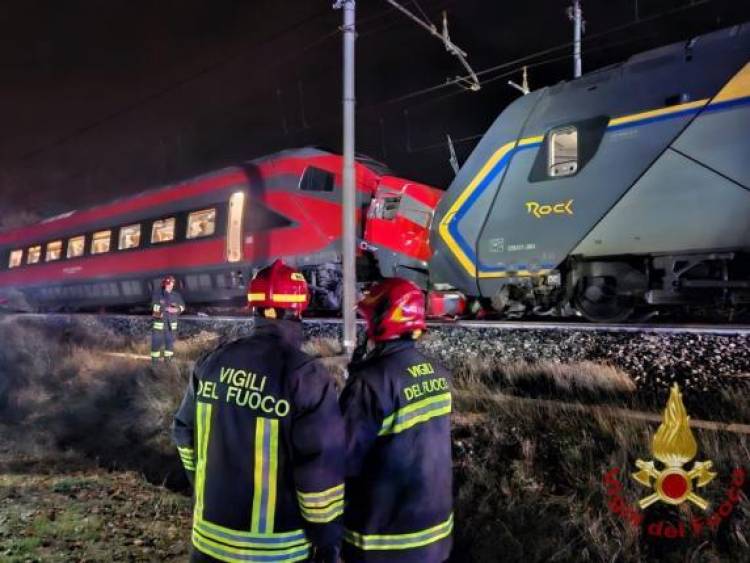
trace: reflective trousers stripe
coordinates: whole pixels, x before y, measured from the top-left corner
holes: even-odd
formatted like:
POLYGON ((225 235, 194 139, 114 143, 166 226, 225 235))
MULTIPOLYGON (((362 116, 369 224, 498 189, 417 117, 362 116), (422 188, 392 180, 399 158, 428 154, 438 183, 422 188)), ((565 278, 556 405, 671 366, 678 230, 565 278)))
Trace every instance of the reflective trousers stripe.
POLYGON ((254 447, 254 465, 252 517, 250 531, 254 532, 267 533, 273 532, 277 494, 278 449, 279 443, 279 421, 275 419, 257 418, 254 447))
POLYGON ((281 550, 266 550, 244 549, 234 547, 210 540, 193 531, 192 540, 194 547, 203 553, 221 561, 229 563, 249 562, 254 563, 277 562, 289 563, 306 560, 310 557, 310 543, 303 545, 281 550))
POLYGON ((427 398, 408 405, 396 411, 385 418, 382 425, 379 435, 396 434, 436 417, 450 414, 451 410, 451 395, 449 392, 427 398))
POLYGON ((196 464, 195 495, 194 520, 203 520, 203 503, 204 499, 207 464, 208 445, 210 437, 212 408, 212 404, 196 401, 196 440, 197 451, 196 464))
POLYGON ((307 521, 315 523, 326 523, 331 521, 343 514, 344 506, 344 485, 340 484, 325 490, 314 492, 303 492, 298 490, 297 494, 300 510, 302 515, 307 521))
POLYGON ((153 325, 153 329, 156 330, 164 330, 164 323, 162 322, 154 322, 153 325))
POLYGON ((205 538, 231 546, 248 549, 252 548, 263 549, 280 549, 305 546, 310 544, 303 530, 294 530, 290 532, 261 534, 227 528, 218 525, 207 521, 194 521, 194 530, 205 538))
POLYGON ((195 471, 194 450, 193 448, 185 447, 178 447, 178 452, 182 463, 185 469, 189 471, 195 471))
POLYGON ((374 550, 397 550, 423 547, 448 537, 452 533, 453 525, 453 513, 447 520, 430 528, 411 533, 401 534, 392 534, 372 535, 362 534, 349 530, 344 531, 344 540, 354 546, 365 551, 374 550))

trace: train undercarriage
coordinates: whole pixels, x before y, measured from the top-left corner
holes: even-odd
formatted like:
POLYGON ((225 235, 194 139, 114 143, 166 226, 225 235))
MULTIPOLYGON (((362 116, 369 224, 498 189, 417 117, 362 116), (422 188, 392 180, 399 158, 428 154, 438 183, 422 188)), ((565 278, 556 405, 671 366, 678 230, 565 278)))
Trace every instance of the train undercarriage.
POLYGON ((620 322, 657 314, 683 314, 689 310, 698 317, 711 316, 730 320, 741 314, 750 303, 750 254, 746 251, 723 252, 635 257, 617 257, 600 260, 571 259, 559 270, 544 276, 533 278, 510 278, 487 303, 498 313, 509 319, 524 316, 582 316, 591 322, 620 322))

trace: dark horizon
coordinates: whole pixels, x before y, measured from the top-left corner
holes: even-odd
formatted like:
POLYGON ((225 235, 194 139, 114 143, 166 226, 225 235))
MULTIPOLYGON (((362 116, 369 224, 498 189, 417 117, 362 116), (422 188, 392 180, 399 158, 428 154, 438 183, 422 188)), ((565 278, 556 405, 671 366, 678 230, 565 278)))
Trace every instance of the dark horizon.
MULTIPOLYGON (((4 72, 3 137, 0 142, 2 208, 11 212, 31 212, 47 216, 101 203, 287 148, 314 145, 340 150, 341 62, 340 14, 327 2, 256 2, 192 0, 151 6, 142 0, 102 8, 88 0, 64 4, 43 0, 34 6, 5 6, 0 12, 3 42, 0 59, 4 72)), ((455 58, 445 52, 441 44, 384 2, 358 2, 357 85, 357 150, 389 165, 397 174, 445 189, 453 177, 444 135, 452 135, 460 163, 464 161, 481 135, 507 104, 521 95, 506 80, 521 81, 521 58, 542 52, 526 61, 533 90, 572 78, 572 25, 566 15, 567 0, 550 0, 503 7, 478 0, 422 0, 402 3, 418 13, 420 8, 439 26, 443 9, 447 10, 452 40, 467 52, 472 67, 481 74, 483 88, 475 94, 458 86, 438 87, 464 70, 455 58)), ((727 0, 615 0, 606 3, 582 0, 586 29, 583 44, 583 74, 649 49, 750 20, 750 4, 727 0)))

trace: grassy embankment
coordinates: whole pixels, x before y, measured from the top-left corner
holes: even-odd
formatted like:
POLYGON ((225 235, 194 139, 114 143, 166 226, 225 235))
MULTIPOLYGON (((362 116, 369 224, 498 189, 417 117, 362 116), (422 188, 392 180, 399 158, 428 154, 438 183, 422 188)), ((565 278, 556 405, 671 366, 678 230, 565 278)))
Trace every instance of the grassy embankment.
MULTIPOLYGON (((130 342, 104 329, 72 327, 64 332, 28 322, 20 324, 0 320, 0 559, 11 561, 181 561, 187 556, 190 500, 179 492, 186 484, 169 439, 169 422, 182 393, 190 365, 181 363, 153 373, 142 359, 105 356, 105 349, 144 354, 146 342, 130 342)), ((702 512, 685 504, 678 509, 661 506, 649 508, 641 532, 629 526, 609 510, 601 475, 615 467, 620 468, 623 495, 631 505, 649 492, 629 478, 636 458, 651 459, 649 443, 658 424, 628 415, 634 411, 661 413, 667 392, 657 397, 641 396, 624 372, 597 363, 495 365, 489 358, 475 360, 456 374, 454 429, 456 540, 455 561, 749 561, 748 531, 750 508, 745 498, 715 533, 681 539, 652 539, 645 528, 650 521, 687 519, 702 512)), ((720 476, 700 493, 718 506, 727 491, 732 467, 750 467, 747 434, 696 429, 700 459, 711 459, 720 476)), ((750 423, 750 406, 744 394, 700 395, 684 390, 688 412, 695 418, 750 423)), ((214 335, 202 334, 178 346, 180 357, 193 358, 217 341, 214 335)), ((335 344, 325 341, 310 343, 311 349, 328 356, 336 351, 335 344)))

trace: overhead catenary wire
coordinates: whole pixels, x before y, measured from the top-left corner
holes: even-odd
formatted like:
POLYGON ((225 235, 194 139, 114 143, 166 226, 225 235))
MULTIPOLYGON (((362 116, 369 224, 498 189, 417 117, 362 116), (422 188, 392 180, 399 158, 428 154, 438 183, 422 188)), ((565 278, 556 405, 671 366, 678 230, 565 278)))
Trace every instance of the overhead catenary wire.
POLYGON ((456 83, 464 83, 468 84, 467 88, 472 91, 477 91, 481 89, 481 85, 479 79, 467 60, 468 54, 458 47, 450 38, 448 31, 447 13, 443 12, 443 22, 442 33, 438 32, 438 28, 427 19, 424 21, 400 4, 394 0, 384 0, 389 4, 399 11, 442 42, 448 52, 456 57, 467 72, 468 73, 464 80, 460 80, 460 76, 455 78, 456 83))

